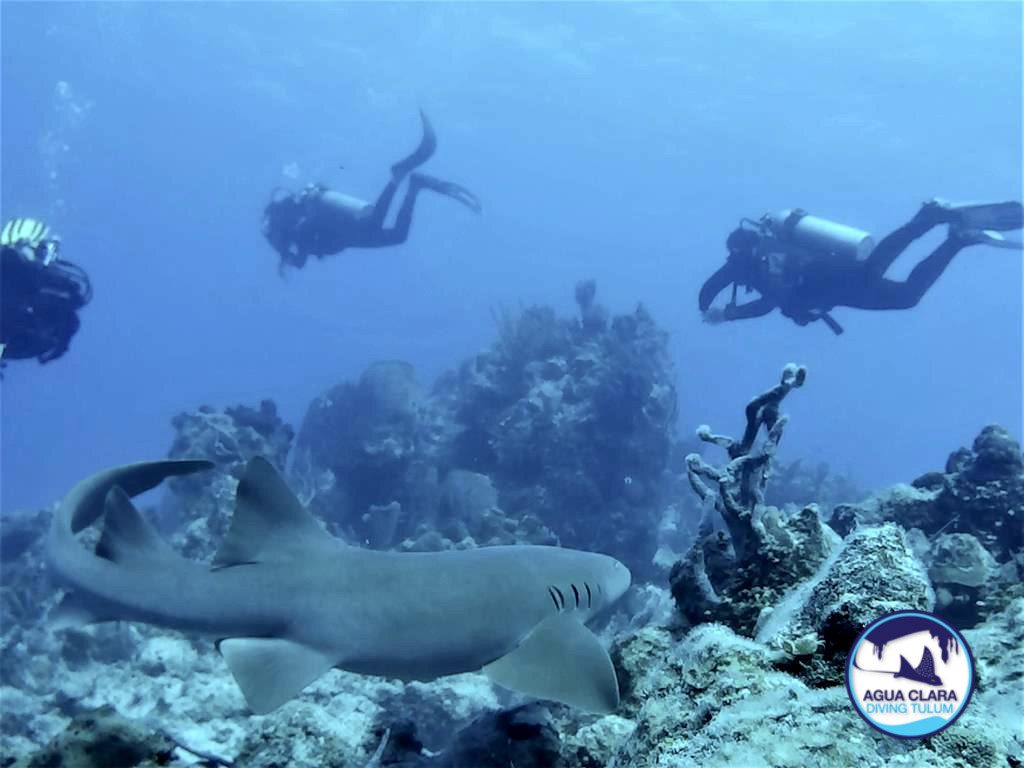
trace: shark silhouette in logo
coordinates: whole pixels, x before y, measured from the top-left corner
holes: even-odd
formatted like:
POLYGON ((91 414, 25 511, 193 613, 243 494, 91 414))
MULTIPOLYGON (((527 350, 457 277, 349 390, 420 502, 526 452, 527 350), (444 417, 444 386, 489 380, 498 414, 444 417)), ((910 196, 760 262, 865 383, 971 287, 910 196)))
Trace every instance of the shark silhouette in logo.
POLYGON ((614 711, 620 698, 610 656, 584 623, 620 598, 632 581, 628 569, 610 556, 555 547, 517 545, 432 553, 395 553, 355 548, 328 534, 303 507, 268 461, 257 457, 249 462, 237 487, 235 512, 228 532, 211 566, 186 560, 160 538, 129 500, 168 478, 212 468, 211 462, 194 460, 149 462, 108 469, 81 482, 67 494, 55 515, 47 541, 49 567, 69 591, 57 611, 62 623, 127 619, 213 637, 253 712, 266 713, 288 701, 331 668, 408 680, 428 680, 450 674, 481 670, 501 686, 596 712, 614 711), (103 516, 103 531, 94 553, 82 546, 76 535, 103 516))

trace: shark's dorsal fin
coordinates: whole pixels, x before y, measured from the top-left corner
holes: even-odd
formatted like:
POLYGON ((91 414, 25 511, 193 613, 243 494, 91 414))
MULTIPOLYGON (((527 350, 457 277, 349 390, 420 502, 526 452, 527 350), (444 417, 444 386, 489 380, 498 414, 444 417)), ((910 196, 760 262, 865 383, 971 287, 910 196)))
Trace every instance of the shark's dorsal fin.
POLYGON ((236 506, 228 533, 212 564, 215 569, 241 564, 293 558, 299 552, 322 542, 340 543, 322 528, 297 499, 271 464, 260 456, 249 460, 236 492, 236 506))
POLYGON ((265 714, 275 709, 296 696, 307 686, 333 667, 335 662, 323 653, 292 641, 278 638, 230 638, 220 641, 218 647, 253 712, 257 714, 265 714))
POLYGON ((141 561, 150 562, 179 557, 165 540, 164 541, 133 505, 129 496, 120 486, 114 486, 106 495, 103 532, 95 550, 97 555, 115 562, 141 561))
POLYGON ((593 712, 610 712, 617 708, 619 701, 618 685, 611 659, 594 634, 575 617, 567 613, 553 615, 539 624, 515 650, 484 667, 483 671, 494 682, 504 687, 540 698, 550 699, 593 712))

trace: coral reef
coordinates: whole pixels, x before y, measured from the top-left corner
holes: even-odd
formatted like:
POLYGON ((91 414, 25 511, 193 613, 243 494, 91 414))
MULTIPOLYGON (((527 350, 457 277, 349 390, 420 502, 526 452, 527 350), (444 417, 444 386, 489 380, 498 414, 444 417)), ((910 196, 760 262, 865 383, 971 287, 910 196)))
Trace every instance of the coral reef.
POLYGON ((16 768, 50 768, 57 765, 66 768, 132 768, 136 766, 162 766, 171 764, 176 745, 169 739, 119 715, 110 707, 105 707, 75 717, 65 730, 49 745, 32 756, 13 763, 16 768))
MULTIPOLYGON (((777 654, 765 645, 739 636, 722 625, 704 624, 680 639, 664 629, 646 628, 617 643, 614 656, 623 686, 623 713, 637 724, 615 759, 616 768, 666 768, 678 766, 808 766, 824 768, 840 765, 901 766, 908 768, 1019 765, 1022 757, 1019 699, 1023 659, 1020 654, 1000 669, 990 668, 991 679, 981 682, 977 700, 951 728, 929 739, 905 741, 884 736, 865 725, 851 707, 844 685, 816 689, 776 667, 777 654), (1002 709, 1002 717, 991 717, 988 699, 1002 709)), ((994 641, 1020 646, 1021 628, 1019 610, 1009 633, 1004 622, 982 631, 994 641)), ((968 635, 974 643, 981 629, 968 635)))
POLYGON ((561 318, 542 306, 497 313, 498 341, 426 390, 405 362, 375 362, 357 382, 340 384, 312 403, 296 440, 271 403, 181 413, 170 455, 210 457, 217 469, 174 481, 158 509, 145 511, 189 558, 207 558, 217 548, 233 509, 236 478, 247 459, 260 454, 285 469, 306 502, 336 532, 376 548, 435 549, 521 542, 554 543, 615 553, 641 575, 664 581, 650 561, 673 562, 669 590, 638 582, 600 631, 611 647, 623 697, 619 712, 600 717, 498 691, 480 674, 412 684, 333 671, 269 716, 252 716, 212 643, 140 625, 103 624, 55 633, 44 619, 59 597, 44 575, 43 540, 51 509, 5 518, 0 537, 0 765, 140 765, 334 766, 624 768, 663 766, 1011 766, 1024 764, 1020 705, 1024 675, 1024 556, 1019 518, 1024 512, 1024 458, 1005 430, 987 426, 970 448, 954 452, 945 468, 856 504, 850 486, 821 467, 808 473, 800 462, 772 467, 787 419, 779 412, 783 399, 806 380, 803 368, 787 366, 779 383, 749 403, 745 433, 738 441, 699 429, 699 439, 727 451, 723 465, 684 451, 674 434, 676 391, 664 334, 642 308, 613 318, 596 300, 596 284, 586 280, 576 285, 577 318, 561 318), (862 627, 882 613, 903 608, 935 609, 963 629, 977 664, 977 688, 969 708, 951 728, 929 739, 902 742, 876 733, 857 717, 841 684, 846 652, 862 627), (812 502, 835 507, 828 527, 812 502), (699 534, 688 550, 691 515, 699 534), (704 506, 695 510, 684 483, 704 506))
POLYGON ((582 319, 561 321, 547 308, 533 307, 499 316, 499 340, 489 349, 439 381, 434 395, 451 405, 458 431, 445 454, 448 465, 493 476, 502 507, 512 516, 535 515, 563 545, 609 552, 637 566, 644 565, 637 553, 652 554, 664 473, 673 441, 676 406, 674 375, 665 345, 666 337, 642 307, 630 314, 616 316, 607 324, 594 319, 604 315, 594 303, 594 286, 586 282, 576 289, 582 319))
POLYGON ((312 510, 353 540, 381 548, 394 547, 400 539, 412 534, 418 523, 430 528, 436 516, 440 493, 436 462, 437 442, 435 419, 410 364, 396 361, 384 361, 371 364, 356 384, 342 383, 314 401, 308 410, 297 436, 293 475, 306 477, 298 483, 314 489, 306 500, 312 510), (319 481, 307 479, 319 475, 319 481))
POLYGON ((562 319, 545 306, 497 314, 498 339, 491 347, 438 380, 429 397, 425 396, 410 365, 396 362, 375 363, 356 384, 341 384, 313 402, 298 435, 291 474, 314 510, 352 539, 371 546, 422 549, 519 542, 553 544, 606 551, 643 570, 656 550, 656 533, 665 498, 667 462, 673 445, 676 411, 675 375, 666 349, 666 336, 643 309, 612 318, 595 301, 596 285, 586 281, 576 287, 580 318, 562 319))
POLYGON ((856 502, 868 495, 858 488, 847 476, 833 472, 827 463, 819 462, 812 468, 798 459, 785 464, 776 462, 768 479, 765 495, 766 503, 782 508, 788 505, 803 506, 814 502, 820 509, 830 511, 839 504, 856 502))
POLYGON ((861 529, 848 537, 815 577, 801 584, 780 603, 761 612, 756 638, 781 653, 780 667, 796 675, 809 685, 820 687, 841 684, 847 655, 860 631, 880 615, 903 609, 933 610, 935 596, 924 567, 908 543, 904 532, 897 525, 887 524, 879 527, 861 529))
POLYGON ((280 419, 273 401, 264 399, 256 409, 242 405, 219 410, 204 405, 194 411, 179 414, 172 419, 175 434, 168 456, 172 458, 202 458, 215 462, 215 470, 169 480, 169 486, 173 492, 168 495, 159 519, 162 528, 175 533, 174 542, 189 558, 200 560, 210 559, 227 530, 234 504, 234 494, 238 478, 246 462, 254 456, 263 456, 283 470, 295 431, 280 419))
POLYGON ((976 438, 971 449, 961 448, 949 456, 944 472, 930 472, 915 480, 912 485, 897 485, 858 504, 839 505, 834 511, 830 525, 841 531, 892 520, 915 534, 921 555, 937 592, 936 611, 962 628, 973 626, 1024 594, 1021 577, 1024 572, 1024 463, 1019 444, 1002 427, 986 426, 976 438))

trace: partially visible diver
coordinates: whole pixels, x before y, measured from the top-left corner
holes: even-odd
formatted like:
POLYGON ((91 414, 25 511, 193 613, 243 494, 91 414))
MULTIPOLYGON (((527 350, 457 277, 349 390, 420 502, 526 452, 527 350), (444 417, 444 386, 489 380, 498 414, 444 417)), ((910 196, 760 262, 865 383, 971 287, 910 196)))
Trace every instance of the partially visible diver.
POLYGON ((915 307, 960 250, 969 245, 984 244, 1020 251, 1022 243, 1004 238, 1000 233, 1024 227, 1024 210, 1020 202, 953 204, 936 199, 926 202, 916 215, 906 224, 887 235, 876 247, 870 233, 810 215, 798 208, 765 215, 758 221, 746 219, 727 237, 728 259, 704 284, 699 293, 699 307, 707 323, 760 317, 776 309, 802 327, 820 319, 837 335, 844 331, 829 313, 836 306, 873 310, 909 309, 915 307), (917 264, 904 282, 884 278, 884 273, 912 242, 942 224, 948 225, 948 236, 932 253, 917 264), (742 304, 737 304, 737 288, 756 291, 760 297, 742 304), (731 286, 731 299, 723 308, 711 307, 717 295, 731 286))
POLYGON ((29 218, 15 218, 7 222, 0 233, 0 351, 0 366, 8 360, 36 358, 41 364, 57 359, 67 352, 70 342, 80 325, 78 313, 92 298, 92 290, 88 276, 81 268, 61 258, 60 239, 42 222, 29 218))
POLYGON ((478 214, 481 209, 480 202, 474 194, 458 184, 413 171, 428 160, 436 151, 436 136, 427 116, 421 111, 423 133, 419 146, 408 156, 391 167, 391 178, 373 204, 330 189, 322 184, 311 184, 297 194, 276 188, 263 213, 263 234, 280 256, 282 270, 287 266, 303 268, 310 255, 320 257, 336 254, 349 247, 371 248, 395 245, 405 242, 408 236, 417 194, 425 188, 457 200, 478 214), (385 228, 384 221, 398 188, 408 176, 409 185, 393 226, 385 228))

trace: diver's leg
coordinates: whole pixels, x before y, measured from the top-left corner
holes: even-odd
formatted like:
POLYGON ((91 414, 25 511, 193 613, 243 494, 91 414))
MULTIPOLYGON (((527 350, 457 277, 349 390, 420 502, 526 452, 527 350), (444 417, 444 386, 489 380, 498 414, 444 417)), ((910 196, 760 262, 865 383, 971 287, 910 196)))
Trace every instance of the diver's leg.
MULTIPOLYGON (((436 151, 436 136, 431 124, 425 113, 420 109, 423 133, 420 143, 411 154, 392 166, 391 171, 392 176, 379 195, 373 206, 372 213, 365 221, 367 237, 375 241, 384 230, 384 222, 399 185, 411 171, 428 160, 436 151)), ((406 200, 410 199, 408 194, 406 200)))
POLYGON ((423 187, 418 174, 414 174, 410 179, 406 194, 398 211, 394 225, 387 229, 380 227, 371 234, 373 246, 385 246, 401 244, 407 240, 410 228, 417 195, 423 187))
POLYGON ((941 275, 959 251, 971 242, 952 235, 915 267, 905 281, 899 282, 881 278, 874 274, 866 275, 864 280, 858 284, 850 296, 844 298, 841 304, 855 308, 877 310, 900 309, 908 309, 916 306, 921 299, 941 275))
POLYGON ((401 180, 393 177, 386 185, 381 192, 373 205, 372 212, 368 218, 364 220, 366 227, 371 234, 382 231, 385 218, 394 198, 401 180))
MULTIPOLYGON (((383 214, 378 215, 379 200, 375 206, 366 237, 366 245, 371 247, 393 245, 405 242, 409 232, 417 196, 422 189, 430 189, 455 199, 478 213, 481 209, 480 204, 477 198, 465 188, 451 182, 445 182, 421 173, 413 173, 410 177, 407 191, 397 214, 394 225, 388 229, 383 227, 383 214)), ((395 192, 392 189, 388 198, 388 205, 395 192)), ((381 199, 389 192, 386 187, 381 199)), ((388 187, 396 183, 392 181, 388 187)))
POLYGON ((908 223, 895 230, 881 240, 864 262, 864 266, 871 274, 881 277, 891 265, 913 241, 921 237, 934 227, 949 221, 949 211, 936 201, 928 201, 908 223))
POLYGON ((400 181, 406 177, 410 172, 427 161, 436 151, 436 136, 431 124, 424 112, 420 110, 422 125, 422 137, 419 145, 411 154, 393 165, 391 169, 393 179, 400 181))

